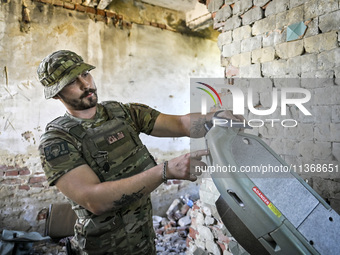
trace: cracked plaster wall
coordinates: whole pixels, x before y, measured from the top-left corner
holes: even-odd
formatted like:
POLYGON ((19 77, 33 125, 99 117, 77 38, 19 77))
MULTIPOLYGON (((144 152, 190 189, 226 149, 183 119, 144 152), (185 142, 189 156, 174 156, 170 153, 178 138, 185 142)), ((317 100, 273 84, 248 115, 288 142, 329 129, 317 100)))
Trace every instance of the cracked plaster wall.
MULTIPOLYGON (((99 92, 100 101, 111 99, 126 102, 138 102, 147 104, 163 112, 171 114, 183 114, 189 112, 189 77, 223 77, 223 70, 220 66, 219 50, 215 42, 149 26, 133 24, 127 28, 89 18, 89 14, 40 2, 12 0, 0 3, 0 162, 0 229, 14 229, 26 231, 42 231, 45 209, 51 202, 64 201, 64 197, 54 188, 48 188, 40 162, 37 150, 40 136, 48 122, 58 116, 64 114, 64 108, 61 103, 51 99, 46 101, 43 96, 43 89, 36 77, 36 70, 42 58, 56 50, 69 49, 77 52, 97 68, 91 72, 95 79, 99 92)), ((159 161, 178 155, 189 150, 189 139, 152 139, 145 136, 143 138, 151 151, 159 161)), ((154 196, 155 200, 167 190, 178 191, 186 183, 179 183, 171 187, 161 187, 154 196)), ((161 210, 162 204, 171 201, 172 197, 160 202, 155 208, 161 210)))

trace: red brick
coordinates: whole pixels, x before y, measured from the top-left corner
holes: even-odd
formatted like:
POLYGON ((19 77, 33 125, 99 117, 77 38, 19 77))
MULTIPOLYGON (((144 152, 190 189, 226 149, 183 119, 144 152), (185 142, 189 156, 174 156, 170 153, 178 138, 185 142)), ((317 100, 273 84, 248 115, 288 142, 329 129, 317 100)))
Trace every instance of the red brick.
POLYGON ((159 27, 162 29, 166 29, 168 27, 164 24, 158 24, 158 28, 159 27))
POLYGON ((71 3, 77 4, 81 4, 82 2, 82 0, 71 0, 71 3))
POLYGON ((224 235, 223 230, 217 225, 212 225, 214 226, 209 226, 209 227, 217 240, 224 243, 229 244, 230 240, 228 236, 224 235))
POLYGON ((228 247, 226 246, 227 245, 222 242, 216 241, 216 242, 219 246, 223 254, 224 250, 227 250, 228 247))
POLYGON ((228 236, 224 235, 222 233, 218 235, 218 241, 228 244, 229 244, 230 240, 228 236))
POLYGON ((195 228, 189 227, 189 232, 188 236, 193 239, 196 239, 196 237, 198 234, 197 230, 193 229, 195 228))
POLYGON ((96 14, 96 9, 92 7, 87 6, 86 9, 86 11, 87 13, 96 14))
POLYGON ((0 165, 0 170, 12 170, 16 168, 17 167, 12 166, 2 165, 0 165))
POLYGON ((46 181, 46 177, 42 176, 40 177, 32 177, 29 179, 29 183, 32 184, 41 183, 46 181))
POLYGON ((106 15, 106 14, 105 10, 99 9, 97 9, 97 15, 100 15, 105 17, 106 15))
POLYGON ((186 239, 186 247, 189 247, 190 245, 190 243, 192 239, 188 236, 186 239))
POLYGON ((109 18, 117 17, 116 16, 117 14, 113 12, 109 11, 104 11, 106 12, 106 16, 109 18))
POLYGON ((1 184, 12 185, 21 184, 21 180, 16 178, 17 179, 4 179, 1 183, 1 184))
POLYGON ((19 171, 15 170, 11 170, 13 171, 6 171, 5 176, 18 176, 19 175, 19 171))
POLYGON ((64 3, 64 8, 72 10, 76 9, 75 8, 75 4, 67 2, 64 3))
POLYGON ((53 0, 53 5, 62 7, 64 4, 64 2, 60 0, 53 0))
POLYGON ((29 175, 30 174, 30 170, 27 168, 21 168, 23 169, 19 170, 19 175, 29 175))
POLYGON ((30 187, 27 185, 20 185, 19 188, 19 190, 26 190, 26 191, 30 190, 30 187))
POLYGON ((78 4, 75 5, 75 10, 82 12, 85 12, 86 11, 86 7, 78 4))
POLYGON ((40 188, 44 187, 44 185, 40 183, 36 183, 29 186, 32 187, 36 187, 40 188))

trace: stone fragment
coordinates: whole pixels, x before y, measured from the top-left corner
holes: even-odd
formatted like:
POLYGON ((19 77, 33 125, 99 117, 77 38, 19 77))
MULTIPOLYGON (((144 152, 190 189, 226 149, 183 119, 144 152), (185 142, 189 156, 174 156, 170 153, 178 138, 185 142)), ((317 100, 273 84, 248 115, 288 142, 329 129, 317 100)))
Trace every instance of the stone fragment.
POLYGON ((280 44, 276 45, 275 48, 277 56, 283 59, 287 59, 292 58, 296 56, 302 55, 304 51, 304 47, 303 40, 296 40, 298 41, 287 42, 280 44))
POLYGON ((189 215, 187 215, 183 217, 178 220, 178 225, 181 226, 186 226, 191 224, 191 219, 189 215))
POLYGON ((323 34, 324 33, 332 31, 337 31, 339 30, 340 18, 340 10, 333 12, 331 12, 319 17, 319 27, 323 34))
POLYGON ((247 11, 248 10, 253 6, 252 0, 243 0, 235 2, 235 4, 233 10, 233 15, 240 15, 247 11))
POLYGON ((208 226, 213 225, 215 223, 215 219, 214 218, 210 216, 206 216, 205 219, 205 225, 208 226))
POLYGON ((214 241, 209 240, 207 241, 206 242, 206 248, 209 254, 220 255, 221 253, 221 251, 219 247, 214 241))
POLYGON ((197 226, 197 231, 201 240, 206 241, 208 240, 213 241, 214 239, 214 237, 212 233, 208 227, 200 225, 197 226))

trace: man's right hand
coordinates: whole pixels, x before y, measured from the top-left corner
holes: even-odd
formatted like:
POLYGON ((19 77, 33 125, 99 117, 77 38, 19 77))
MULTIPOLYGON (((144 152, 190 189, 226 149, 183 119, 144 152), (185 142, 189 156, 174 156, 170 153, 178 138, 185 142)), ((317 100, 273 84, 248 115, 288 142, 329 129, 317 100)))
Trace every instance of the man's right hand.
POLYGON ((196 181, 198 176, 202 174, 201 172, 197 172, 196 170, 196 166, 199 166, 199 168, 206 166, 206 165, 202 160, 201 162, 202 157, 207 155, 210 153, 206 150, 199 150, 193 152, 182 155, 169 161, 166 173, 166 177, 169 179, 180 179, 185 180, 196 181))

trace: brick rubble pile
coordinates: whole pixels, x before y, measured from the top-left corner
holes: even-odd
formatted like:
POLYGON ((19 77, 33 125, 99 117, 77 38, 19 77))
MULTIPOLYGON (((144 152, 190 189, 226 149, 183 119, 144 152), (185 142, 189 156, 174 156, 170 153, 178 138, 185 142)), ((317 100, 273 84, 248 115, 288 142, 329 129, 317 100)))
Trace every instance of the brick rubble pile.
POLYGON ((156 249, 158 255, 167 255, 172 254, 177 255, 192 254, 196 255, 203 254, 226 255, 231 255, 229 244, 234 245, 233 238, 228 236, 227 230, 220 220, 218 216, 214 216, 209 207, 205 206, 200 200, 194 202, 186 196, 174 200, 167 211, 165 217, 154 215, 153 218, 153 223, 156 234, 156 249))

